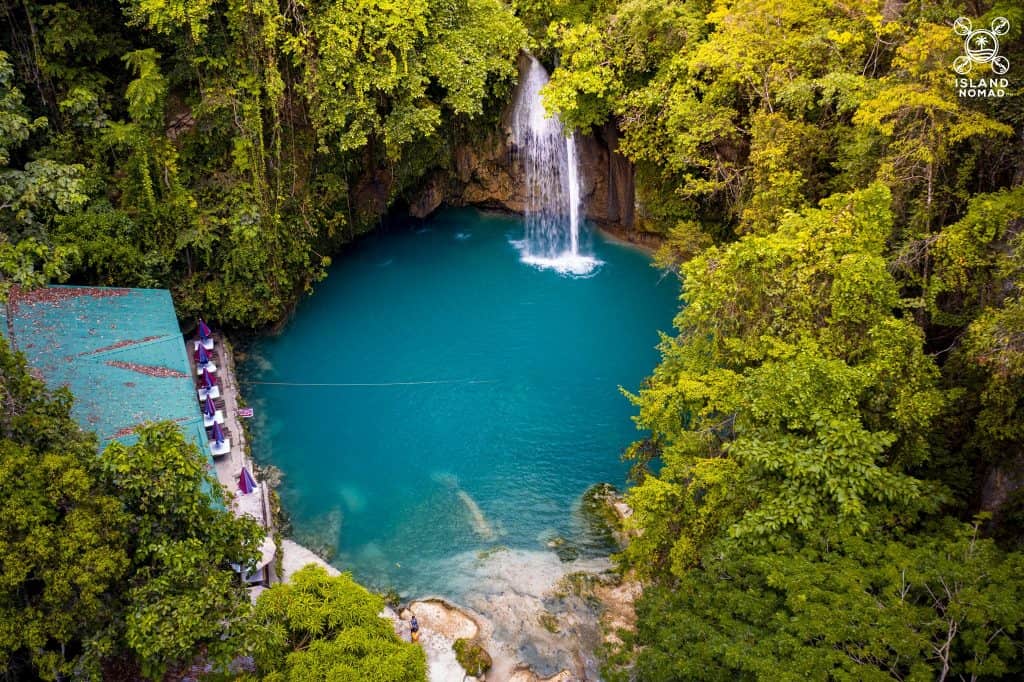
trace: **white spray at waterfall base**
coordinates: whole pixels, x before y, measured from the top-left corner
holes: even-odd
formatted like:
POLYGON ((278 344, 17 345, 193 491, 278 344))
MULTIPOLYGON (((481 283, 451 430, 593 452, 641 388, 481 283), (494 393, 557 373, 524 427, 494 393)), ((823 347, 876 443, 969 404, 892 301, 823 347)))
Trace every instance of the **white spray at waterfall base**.
POLYGON ((580 251, 580 180, 575 135, 566 135, 557 115, 548 116, 539 93, 550 78, 544 68, 532 55, 528 55, 528 64, 521 74, 512 119, 513 142, 523 165, 526 188, 525 239, 514 243, 520 251, 523 262, 541 268, 550 268, 564 274, 585 275, 594 271, 602 262, 580 251))

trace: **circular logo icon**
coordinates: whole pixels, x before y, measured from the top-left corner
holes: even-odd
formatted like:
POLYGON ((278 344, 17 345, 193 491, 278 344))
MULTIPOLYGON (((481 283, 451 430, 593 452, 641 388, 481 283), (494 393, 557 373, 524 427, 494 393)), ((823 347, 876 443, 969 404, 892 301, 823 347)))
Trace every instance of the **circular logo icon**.
POLYGON ((1010 29, 1009 21, 1003 17, 998 17, 993 20, 989 28, 974 29, 971 20, 965 17, 960 17, 953 23, 953 29, 956 34, 964 37, 964 54, 955 59, 953 65, 955 71, 962 75, 968 74, 972 69, 974 64, 989 64, 992 71, 998 75, 1004 75, 1009 69, 1009 61, 1004 57, 999 55, 999 43, 998 36, 1005 35, 1010 29))

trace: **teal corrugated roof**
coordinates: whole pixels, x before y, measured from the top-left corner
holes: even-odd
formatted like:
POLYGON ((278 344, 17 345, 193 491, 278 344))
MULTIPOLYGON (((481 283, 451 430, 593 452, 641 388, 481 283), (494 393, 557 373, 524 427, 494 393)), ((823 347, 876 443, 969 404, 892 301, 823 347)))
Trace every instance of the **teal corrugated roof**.
POLYGON ((73 416, 84 429, 97 432, 101 447, 113 439, 130 445, 137 440, 134 430, 144 422, 170 420, 179 424, 184 434, 210 456, 185 343, 179 328, 170 294, 167 290, 54 286, 27 292, 12 292, 2 324, 5 335, 10 330, 12 345, 26 355, 29 364, 50 387, 67 386, 75 397, 73 416))

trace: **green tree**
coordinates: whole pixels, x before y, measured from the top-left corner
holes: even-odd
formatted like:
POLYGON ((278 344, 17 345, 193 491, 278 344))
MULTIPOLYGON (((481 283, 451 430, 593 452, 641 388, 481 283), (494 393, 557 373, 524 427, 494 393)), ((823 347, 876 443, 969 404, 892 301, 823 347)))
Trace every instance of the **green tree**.
POLYGON ((110 618, 111 598, 129 563, 126 542, 127 517, 117 496, 101 484, 95 437, 82 432, 69 414, 73 398, 65 388, 51 394, 27 370, 23 359, 0 341, 0 556, 0 666, 19 677, 35 673, 47 680, 72 675, 83 652, 106 653, 104 629, 110 618))
POLYGON ((1024 665, 1021 653, 1022 582, 1019 578, 1024 555, 1000 551, 990 539, 978 538, 978 528, 949 521, 905 541, 880 538, 849 538, 839 545, 779 546, 771 553, 749 552, 724 544, 670 589, 661 587, 647 591, 639 603, 640 623, 637 644, 644 647, 637 663, 638 678, 655 682, 690 679, 713 680, 774 680, 831 679, 884 680, 994 679, 1019 673, 1024 665))
POLYGON ((208 460, 193 443, 187 442, 177 425, 167 422, 141 428, 137 443, 127 446, 113 441, 102 455, 104 479, 110 489, 116 491, 128 516, 130 565, 124 579, 124 641, 147 675, 159 678, 171 664, 187 662, 202 644, 209 659, 225 665, 236 653, 240 644, 239 633, 249 612, 248 596, 231 564, 249 565, 256 560, 264 532, 254 519, 237 516, 227 508, 227 494, 207 470, 208 460))
POLYGON ((644 572, 667 567, 680 578, 700 555, 702 546, 723 532, 755 542, 836 524, 839 528, 865 533, 884 518, 915 513, 936 503, 935 491, 910 473, 930 456, 925 433, 943 405, 935 364, 923 354, 921 330, 898 314, 901 303, 896 283, 887 269, 883 255, 891 224, 888 190, 877 184, 862 191, 828 198, 819 208, 787 216, 772 235, 748 235, 728 247, 708 249, 684 267, 684 306, 675 323, 681 335, 662 342, 663 361, 635 400, 640 410, 637 425, 652 432, 651 441, 633 446, 632 455, 642 464, 660 455, 661 471, 645 475, 629 495, 636 524, 645 531, 626 552, 644 572))
POLYGON ((45 239, 47 229, 53 219, 82 205, 87 198, 82 189, 81 174, 84 169, 80 164, 67 165, 45 158, 26 161, 21 168, 12 165, 21 148, 32 135, 45 128, 47 121, 44 117, 32 118, 24 104, 24 96, 14 83, 14 70, 5 51, 0 50, 0 219, 6 227, 0 235, 0 300, 5 300, 11 284, 30 288, 52 281, 63 281, 79 252, 72 246, 54 246, 45 239))
POLYGON ((85 203, 87 197, 83 191, 81 176, 84 170, 82 164, 62 164, 52 159, 42 158, 25 161, 21 168, 11 166, 14 156, 33 134, 45 128, 48 120, 44 117, 32 118, 24 104, 24 96, 14 82, 14 70, 5 51, 0 50, 0 216, 13 234, 34 237, 42 236, 50 221, 58 214, 69 212, 85 203))
POLYGON ((897 49, 890 74, 880 80, 881 87, 875 96, 862 102, 852 121, 880 135, 884 148, 879 163, 879 177, 890 185, 899 204, 910 202, 916 204, 911 221, 918 230, 929 231, 942 211, 940 194, 960 188, 941 184, 941 171, 951 161, 955 147, 976 138, 991 144, 1000 138, 1012 135, 1012 127, 968 106, 959 99, 950 84, 949 66, 961 45, 961 40, 945 25, 922 23, 913 36, 897 49))
POLYGON ((252 625, 253 654, 261 680, 297 682, 328 679, 341 681, 406 682, 426 679, 425 655, 419 646, 401 641, 395 633, 392 624, 379 616, 384 606, 383 599, 355 583, 348 574, 332 578, 322 567, 311 565, 294 574, 290 583, 274 586, 261 594, 255 607, 252 625))
POLYGON ((326 273, 333 251, 374 224, 395 200, 413 193, 427 173, 451 164, 450 151, 458 140, 493 127, 515 78, 517 53, 527 40, 523 25, 501 0, 425 0, 405 6, 374 0, 315 0, 307 3, 134 0, 94 7, 62 2, 9 3, 3 16, 9 27, 0 38, 11 59, 0 59, 0 171, 0 214, 17 232, 11 244, 35 238, 19 250, 2 247, 5 273, 27 286, 70 274, 83 282, 171 288, 183 317, 216 310, 221 323, 253 327, 274 323, 326 273), (82 256, 76 260, 57 251, 72 247, 82 256))
MULTIPOLYGON (((167 76, 168 106, 174 101, 174 85, 195 93, 189 110, 197 123, 171 144, 164 134, 141 137, 123 126, 110 125, 104 138, 112 148, 127 152, 128 173, 112 174, 123 187, 121 206, 146 236, 157 235, 166 279, 185 313, 217 309, 221 320, 254 326, 277 321, 300 294, 325 275, 329 250, 372 223, 403 190, 442 162, 437 157, 451 131, 440 126, 443 115, 465 120, 481 116, 492 99, 506 94, 515 72, 515 57, 525 38, 522 26, 499 0, 415 3, 403 6, 372 0, 343 0, 284 5, 262 0, 254 3, 214 2, 185 7, 173 2, 132 2, 127 5, 129 19, 183 48, 162 60, 151 48, 127 53, 138 77, 127 90, 132 125, 139 125, 135 111, 143 104, 162 114, 162 73, 178 73, 178 82, 167 76), (358 189, 367 179, 386 188, 381 196, 358 189)), ((112 270, 106 239, 96 247, 100 257, 85 259, 112 270)))

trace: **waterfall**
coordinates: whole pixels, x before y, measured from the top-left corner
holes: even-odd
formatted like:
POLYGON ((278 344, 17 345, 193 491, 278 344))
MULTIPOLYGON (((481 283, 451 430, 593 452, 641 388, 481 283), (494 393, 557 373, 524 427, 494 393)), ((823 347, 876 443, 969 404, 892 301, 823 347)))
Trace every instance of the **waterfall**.
POLYGON ((547 116, 539 92, 549 79, 548 74, 536 58, 527 54, 528 61, 521 73, 512 118, 513 142, 523 166, 526 191, 525 238, 517 243, 524 262, 539 268, 550 268, 566 274, 582 275, 591 272, 601 262, 581 252, 580 235, 580 189, 579 168, 574 135, 566 135, 557 116, 547 116))

